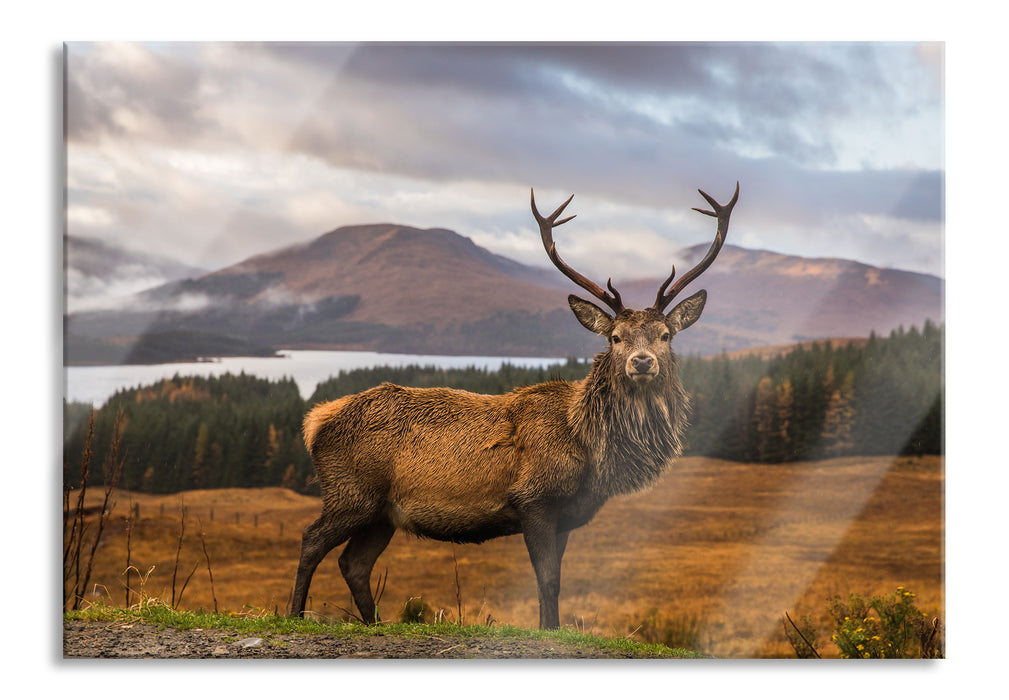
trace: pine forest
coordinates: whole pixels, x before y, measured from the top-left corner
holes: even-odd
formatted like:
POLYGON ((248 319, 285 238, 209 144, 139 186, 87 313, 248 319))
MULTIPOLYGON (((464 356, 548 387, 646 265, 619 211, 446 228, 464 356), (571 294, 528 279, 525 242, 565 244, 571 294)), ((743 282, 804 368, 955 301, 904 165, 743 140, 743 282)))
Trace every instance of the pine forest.
MULTIPOLYGON (((752 463, 773 463, 858 455, 943 454, 944 360, 944 327, 927 322, 922 326, 844 344, 812 343, 769 358, 757 356, 681 357, 680 368, 683 383, 694 400, 686 453, 752 463)), ((321 384, 306 402, 293 380, 270 381, 243 374, 209 378, 176 376, 156 384, 117 392, 97 411, 78 403, 64 406, 64 476, 67 487, 79 483, 86 448, 95 456, 105 455, 113 444, 117 420, 120 427, 121 488, 153 493, 172 493, 189 489, 278 486, 317 495, 311 463, 300 437, 301 420, 310 406, 386 382, 409 386, 447 386, 483 393, 503 393, 519 386, 556 379, 579 380, 588 374, 588 361, 571 359, 567 363, 544 369, 525 369, 508 365, 495 372, 474 368, 447 371, 430 367, 380 368, 343 372, 321 384)), ((102 483, 101 459, 94 459, 88 483, 102 483)))

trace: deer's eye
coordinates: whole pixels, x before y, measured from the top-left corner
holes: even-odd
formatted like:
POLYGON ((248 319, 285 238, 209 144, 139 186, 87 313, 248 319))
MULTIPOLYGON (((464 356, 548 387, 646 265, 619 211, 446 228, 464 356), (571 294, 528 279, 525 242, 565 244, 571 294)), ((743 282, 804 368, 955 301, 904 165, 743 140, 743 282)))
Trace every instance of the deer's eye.
POLYGON ((613 344, 617 344, 621 343, 621 339, 618 335, 614 335, 610 338, 613 344))
POLYGON ((662 334, 661 338, 660 338, 662 342, 666 342, 670 340, 670 332, 666 332, 662 334))

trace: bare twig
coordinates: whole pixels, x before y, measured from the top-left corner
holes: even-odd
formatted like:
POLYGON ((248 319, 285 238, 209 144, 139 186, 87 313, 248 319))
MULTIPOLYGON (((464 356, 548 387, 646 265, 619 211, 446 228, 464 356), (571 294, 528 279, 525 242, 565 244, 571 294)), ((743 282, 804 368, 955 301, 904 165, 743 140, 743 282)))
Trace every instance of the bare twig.
POLYGON ((132 565, 132 551, 131 547, 132 541, 132 532, 136 522, 134 504, 131 498, 129 514, 125 523, 127 540, 126 540, 127 560, 125 590, 125 595, 126 599, 125 604, 127 610, 130 606, 130 598, 131 590, 130 586, 131 580, 131 573, 134 568, 132 565))
POLYGON ((101 540, 103 532, 115 503, 111 499, 113 490, 118 486, 125 460, 120 454, 125 419, 123 409, 119 407, 114 422, 112 441, 103 466, 104 496, 98 523, 98 529, 90 551, 82 585, 80 590, 82 598, 91 574, 94 557, 101 540))
POLYGON ((435 654, 440 655, 452 650, 455 649, 461 648, 465 646, 464 644, 458 644, 451 646, 440 651, 435 654))
POLYGON ((452 551, 455 580, 455 592, 457 604, 458 618, 459 627, 464 625, 463 612, 462 598, 458 564, 455 547, 453 546, 452 551))
POLYGON ((64 583, 64 607, 69 603, 72 610, 79 607, 80 553, 86 528, 84 521, 84 504, 92 456, 92 443, 94 435, 94 426, 95 412, 92 407, 89 416, 89 428, 85 440, 80 469, 81 479, 75 510, 69 510, 69 484, 65 482, 64 487, 66 494, 64 498, 64 563, 63 567, 64 583), (67 520, 71 522, 67 533, 67 520), (74 582, 67 589, 72 577, 74 582))
POLYGON ((785 618, 806 645, 818 659, 822 658, 815 648, 803 634, 792 620, 786 610, 784 613, 785 618))
POLYGON ((930 624, 931 630, 927 638, 921 645, 921 654, 922 658, 932 658, 934 653, 933 642, 937 633, 940 621, 938 617, 933 617, 930 624))
POLYGON ((181 590, 179 592, 178 599, 174 605, 181 605, 182 597, 187 586, 192 577, 195 573, 198 567, 199 563, 197 562, 194 566, 191 572, 187 577, 183 583, 181 590))
POLYGON ((103 466, 104 498, 98 513, 97 530, 90 544, 86 560, 81 556, 88 527, 84 520, 86 512, 84 505, 90 473, 90 465, 93 455, 92 445, 94 436, 95 412, 93 408, 90 413, 89 428, 85 441, 81 465, 81 483, 77 498, 76 509, 73 514, 68 535, 66 525, 69 515, 69 486, 65 481, 64 512, 64 604, 70 603, 70 609, 77 609, 85 597, 92 572, 94 560, 113 506, 112 495, 119 482, 124 461, 120 454, 124 420, 122 408, 116 414, 111 444, 103 466), (67 587, 72 573, 73 582, 68 593, 67 587))
MULTIPOLYGON (((366 624, 362 617, 344 607, 334 604, 333 603, 333 607, 339 610, 352 619, 355 619, 361 622, 366 624)), ((323 604, 326 605, 326 603, 323 604)))
POLYGON ((213 576, 210 558, 207 548, 205 538, 205 533, 202 526, 202 522, 200 520, 200 538, 203 551, 209 576, 213 601, 214 603, 214 612, 218 613, 218 606, 214 586, 213 576))
POLYGON ((176 579, 181 553, 185 529, 185 521, 186 509, 180 497, 180 529, 178 538, 176 555, 172 575, 172 586, 171 607, 176 608, 176 579))

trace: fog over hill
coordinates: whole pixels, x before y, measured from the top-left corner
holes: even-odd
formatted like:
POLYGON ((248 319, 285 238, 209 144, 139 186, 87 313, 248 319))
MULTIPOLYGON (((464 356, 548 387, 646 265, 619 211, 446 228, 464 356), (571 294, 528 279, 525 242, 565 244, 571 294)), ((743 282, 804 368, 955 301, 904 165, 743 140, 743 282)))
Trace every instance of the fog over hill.
POLYGON ((207 271, 161 256, 125 250, 93 238, 69 236, 64 239, 67 303, 70 313, 101 308, 116 308, 126 303, 133 294, 170 281, 194 277, 207 271))
MULTIPOLYGON (((567 294, 587 295, 551 267, 530 267, 492 253, 453 231, 388 224, 373 224, 338 228, 307 243, 259 255, 217 271, 168 282, 129 297, 118 309, 72 313, 67 320, 67 363, 141 362, 219 354, 263 354, 277 348, 369 349, 389 352, 555 356, 589 356, 603 348, 603 340, 581 328, 567 307, 567 294), (157 342, 169 350, 156 351, 157 342)), ((673 341, 678 353, 708 354, 829 337, 860 337, 926 321, 943 322, 943 281, 935 276, 874 267, 841 259, 809 259, 725 245, 714 265, 682 293, 684 297, 701 287, 708 290, 708 304, 700 321, 673 341)), ((617 284, 628 306, 649 306, 670 264, 656 260, 655 277, 617 284)), ((707 243, 684 250, 680 257, 693 265, 707 249, 707 243)), ((112 269, 107 284, 119 273, 112 269)))

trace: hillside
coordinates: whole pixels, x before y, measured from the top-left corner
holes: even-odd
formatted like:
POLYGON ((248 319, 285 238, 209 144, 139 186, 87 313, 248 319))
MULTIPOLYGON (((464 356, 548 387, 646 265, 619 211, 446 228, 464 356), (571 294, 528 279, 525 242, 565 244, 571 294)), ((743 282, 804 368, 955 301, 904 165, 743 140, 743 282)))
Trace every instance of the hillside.
MULTIPOLYGON (((216 347, 236 347, 236 352, 259 354, 266 348, 366 349, 392 352, 534 356, 590 356, 601 348, 601 340, 585 332, 566 307, 568 293, 583 293, 552 268, 529 267, 494 254, 448 229, 418 229, 390 223, 337 228, 310 242, 259 255, 215 272, 165 284, 135 295, 121 309, 70 314, 67 320, 67 364, 157 361, 134 341, 156 333, 162 339, 185 336, 173 344, 190 348, 178 358, 215 354, 216 347)), ((676 341, 679 353, 708 354, 829 337, 866 337, 873 331, 883 335, 896 327, 943 321, 943 282, 934 276, 873 267, 841 259, 808 259, 726 245, 715 264, 686 291, 706 287, 709 301, 702 321, 676 341)), ((624 283, 619 287, 627 304, 651 305, 661 277, 624 283)), ((695 262, 706 251, 707 243, 685 250, 682 257, 695 262)))
MULTIPOLYGON (((731 351, 767 346, 787 345, 808 340, 830 338, 865 338, 872 332, 883 335, 900 326, 920 326, 926 318, 938 323, 944 319, 943 280, 934 276, 892 269, 878 268, 853 261, 834 258, 805 258, 743 248, 726 244, 713 265, 684 294, 700 288, 708 289, 708 301, 700 325, 720 340, 720 349, 731 351)), ((628 284, 625 298, 635 298, 648 304, 661 280, 656 278, 628 284)), ((705 244, 685 250, 684 259, 698 261, 708 249, 705 244)))
POLYGON ((269 277, 270 283, 246 298, 250 303, 269 304, 279 295, 307 305, 336 297, 356 296, 361 299, 343 318, 349 322, 372 323, 376 321, 393 326, 408 326, 420 323, 440 328, 460 320, 520 309, 536 313, 558 308, 557 295, 544 287, 550 276, 543 271, 524 266, 481 249, 468 239, 443 229, 422 230, 389 224, 339 228, 308 243, 252 258, 214 274, 211 278, 221 281, 230 278, 237 281, 247 276, 269 277))

